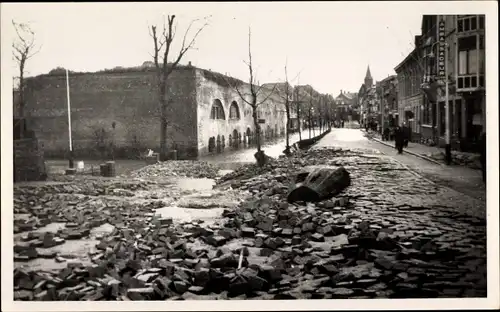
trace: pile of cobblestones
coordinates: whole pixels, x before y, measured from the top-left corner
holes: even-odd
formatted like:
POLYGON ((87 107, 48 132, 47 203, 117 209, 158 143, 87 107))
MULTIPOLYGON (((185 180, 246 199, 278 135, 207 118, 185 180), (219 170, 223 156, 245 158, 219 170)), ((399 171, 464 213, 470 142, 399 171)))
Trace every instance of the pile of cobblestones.
POLYGON ((216 178, 220 169, 216 165, 200 161, 178 160, 180 161, 167 161, 148 166, 131 172, 128 176, 137 178, 141 178, 145 177, 149 178, 170 176, 174 176, 196 178, 216 178))
POLYGON ((90 253, 91 265, 70 261, 67 267, 57 272, 34 271, 23 268, 14 269, 15 300, 115 300, 274 299, 456 297, 486 296, 486 242, 485 221, 481 214, 466 214, 479 205, 420 179, 390 159, 338 149, 315 149, 292 157, 279 159, 263 168, 248 166, 219 181, 221 187, 226 184, 250 198, 236 207, 225 210, 219 223, 208 225, 198 221, 175 224, 172 219, 155 216, 154 209, 162 205, 161 200, 138 202, 126 200, 104 201, 100 209, 90 196, 73 207, 61 197, 61 202, 50 201, 36 189, 27 189, 16 195, 15 211, 36 214, 39 220, 55 217, 73 224, 57 234, 27 234, 13 247, 19 262, 38 257, 59 257, 43 250, 67 240, 88 235, 88 229, 108 221, 115 226, 113 232, 101 239, 95 250, 90 253), (294 175, 311 166, 342 166, 350 172, 353 184, 335 198, 316 203, 286 203, 286 196, 294 175))

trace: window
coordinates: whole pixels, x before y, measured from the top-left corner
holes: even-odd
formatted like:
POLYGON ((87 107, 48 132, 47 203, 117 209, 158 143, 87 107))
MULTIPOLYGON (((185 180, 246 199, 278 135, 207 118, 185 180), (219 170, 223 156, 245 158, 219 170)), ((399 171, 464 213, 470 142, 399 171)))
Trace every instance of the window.
POLYGON ((219 119, 224 120, 225 118, 225 116, 223 106, 220 100, 216 99, 213 104, 211 109, 211 113, 210 118, 213 119, 219 119))
POLYGON ((477 45, 476 41, 478 36, 469 36, 467 37, 459 38, 458 42, 459 70, 458 69, 459 75, 476 74, 478 70, 477 57, 477 45))
POLYGON ((263 117, 262 105, 261 107, 260 105, 257 109, 257 117, 258 119, 262 119, 263 117))
POLYGON ((430 102, 426 99, 424 99, 424 106, 422 114, 422 124, 429 125, 432 123, 432 106, 430 102))
POLYGON ((238 106, 235 100, 231 103, 230 110, 230 114, 229 118, 234 120, 236 119, 240 119, 240 114, 238 106))
POLYGON ((483 30, 485 27, 485 23, 484 25, 485 19, 484 21, 485 17, 484 15, 470 15, 466 16, 458 16, 457 23, 457 32, 464 32, 475 31, 479 29, 483 30))
POLYGON ((483 15, 479 15, 479 26, 478 28, 482 30, 486 29, 485 28, 485 16, 483 15))

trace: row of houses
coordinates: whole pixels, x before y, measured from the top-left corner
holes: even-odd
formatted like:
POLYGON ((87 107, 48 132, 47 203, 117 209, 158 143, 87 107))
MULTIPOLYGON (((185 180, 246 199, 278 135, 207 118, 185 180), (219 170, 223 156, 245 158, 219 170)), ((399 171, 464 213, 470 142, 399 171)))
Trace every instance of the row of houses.
POLYGON ((412 141, 431 145, 444 146, 446 130, 446 100, 445 83, 447 78, 450 123, 451 148, 466 151, 475 151, 481 132, 485 130, 486 111, 485 98, 485 15, 424 15, 422 19, 421 34, 414 37, 414 48, 394 69, 396 74, 375 82, 368 67, 364 81, 359 90, 357 99, 360 112, 360 120, 362 124, 371 122, 377 124, 380 131, 385 126, 406 125, 411 128, 412 141))
POLYGON ((485 118, 486 114, 485 95, 485 15, 424 15, 422 19, 421 34, 416 36, 414 42, 416 47, 395 68, 398 83, 397 90, 398 124, 406 122, 412 130, 413 140, 441 146, 445 144, 446 124, 446 97, 445 82, 448 81, 448 93, 450 124, 450 132, 452 148, 464 150, 475 150, 481 133, 486 129, 485 118))

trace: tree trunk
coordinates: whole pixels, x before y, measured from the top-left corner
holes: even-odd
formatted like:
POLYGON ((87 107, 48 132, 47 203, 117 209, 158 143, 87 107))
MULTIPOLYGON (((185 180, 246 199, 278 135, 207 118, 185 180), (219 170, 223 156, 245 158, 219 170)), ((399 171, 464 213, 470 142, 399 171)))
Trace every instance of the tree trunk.
POLYGON ((299 201, 310 202, 317 202, 338 194, 350 185, 351 181, 350 174, 343 166, 337 169, 323 168, 315 169, 308 175, 303 183, 299 183, 288 195, 288 201, 290 203, 299 201))
POLYGON ((165 80, 160 88, 160 161, 164 161, 168 159, 167 150, 167 108, 166 87, 166 83, 165 80))
POLYGON ((25 126, 26 122, 25 117, 25 112, 24 91, 24 66, 25 60, 23 56, 20 63, 19 95, 19 106, 20 128, 20 138, 23 139, 25 135, 25 126))
POLYGON ((257 105, 256 103, 257 99, 256 95, 252 95, 252 115, 254 123, 255 131, 255 139, 257 147, 257 152, 259 152, 261 151, 261 147, 260 126, 257 114, 257 105))
POLYGON ((308 121, 309 139, 311 139, 312 130, 311 129, 312 124, 311 123, 311 111, 309 108, 308 121))
POLYGON ((286 115, 286 149, 287 151, 290 149, 289 142, 290 121, 290 109, 288 101, 285 103, 286 115))
POLYGON ((298 103, 297 106, 297 119, 298 125, 299 137, 299 141, 302 140, 301 133, 301 125, 300 112, 300 108, 298 103))

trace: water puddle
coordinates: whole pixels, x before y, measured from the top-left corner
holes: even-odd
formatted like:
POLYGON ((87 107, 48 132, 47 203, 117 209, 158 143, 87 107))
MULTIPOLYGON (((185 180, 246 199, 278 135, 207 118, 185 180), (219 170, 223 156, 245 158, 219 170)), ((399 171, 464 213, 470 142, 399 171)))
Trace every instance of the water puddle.
POLYGON ((51 223, 45 226, 33 231, 35 233, 45 233, 47 232, 56 233, 60 230, 62 230, 66 228, 66 224, 65 223, 55 222, 53 223, 51 223))
POLYGON ((163 218, 172 218, 173 221, 177 223, 192 222, 196 220, 202 220, 204 225, 213 225, 217 220, 221 218, 224 208, 199 209, 176 207, 175 205, 170 207, 166 207, 160 208, 156 210, 156 214, 160 215, 163 218))
POLYGON ((54 252, 67 260, 63 262, 58 262, 54 259, 38 258, 25 262, 15 262, 13 267, 19 268, 26 267, 32 270, 56 271, 67 267, 67 263, 74 262, 78 262, 84 265, 90 265, 91 261, 88 253, 96 251, 95 247, 99 242, 98 240, 90 239, 82 239, 80 240, 76 240, 66 241, 64 244, 56 246, 50 248, 38 249, 41 253, 46 252, 54 252))
POLYGON ((214 185, 215 185, 215 181, 213 179, 203 178, 177 178, 176 181, 175 185, 182 190, 199 191, 211 190, 214 185))
POLYGON ((98 227, 92 228, 90 231, 90 236, 92 237, 101 236, 112 233, 115 228, 116 227, 108 223, 104 223, 106 224, 103 224, 98 227))
POLYGON ((219 176, 223 176, 231 173, 235 171, 234 170, 228 169, 221 169, 223 170, 219 170, 218 174, 219 176))
POLYGON ((16 213, 18 214, 14 214, 14 220, 29 220, 29 218, 33 215, 29 213, 16 213))

